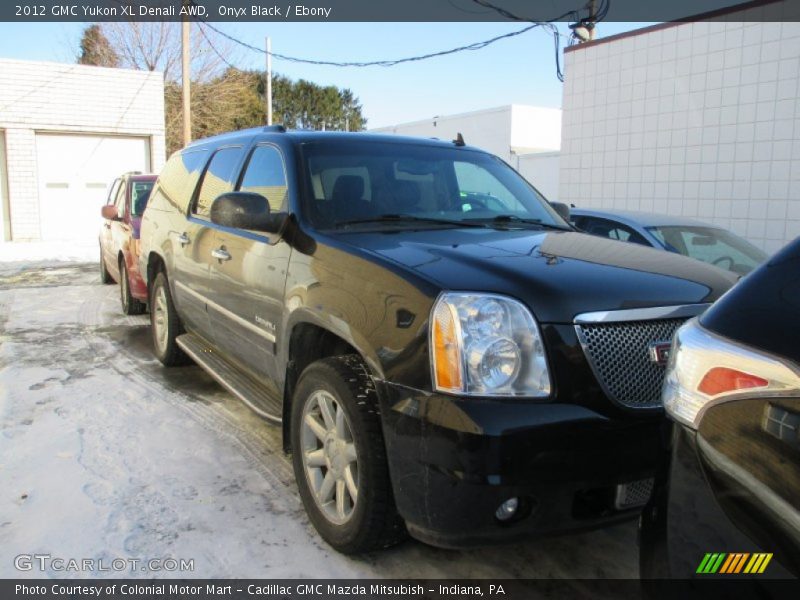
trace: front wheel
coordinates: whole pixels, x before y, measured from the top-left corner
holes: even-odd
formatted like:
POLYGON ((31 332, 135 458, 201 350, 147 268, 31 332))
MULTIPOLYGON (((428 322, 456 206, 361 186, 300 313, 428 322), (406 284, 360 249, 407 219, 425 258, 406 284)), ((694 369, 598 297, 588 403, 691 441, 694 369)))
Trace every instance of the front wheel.
POLYGON ((102 245, 100 247, 100 280, 102 284, 110 284, 114 281, 107 269, 105 262, 103 250, 102 245))
POLYGON ((291 435, 294 471, 301 498, 310 519, 321 536, 335 549, 346 554, 355 554, 394 545, 405 537, 405 526, 395 507, 379 415, 377 393, 366 367, 357 355, 321 359, 306 368, 298 382, 293 399, 291 418, 291 435))
POLYGON ((176 338, 184 332, 182 324, 172 301, 170 289, 165 273, 161 271, 157 275, 153 283, 150 294, 151 329, 153 338, 155 356, 166 366, 171 366, 184 364, 188 363, 188 358, 176 343, 176 338))

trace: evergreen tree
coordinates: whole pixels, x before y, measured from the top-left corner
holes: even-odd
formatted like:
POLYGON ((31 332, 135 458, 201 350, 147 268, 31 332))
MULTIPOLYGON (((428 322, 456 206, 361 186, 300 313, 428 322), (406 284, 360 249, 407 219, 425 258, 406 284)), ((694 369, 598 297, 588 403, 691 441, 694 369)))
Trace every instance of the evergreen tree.
POLYGON ((77 62, 80 64, 107 67, 115 67, 119 66, 119 58, 109 41, 103 33, 98 24, 92 24, 85 29, 82 36, 80 44, 81 52, 77 62))

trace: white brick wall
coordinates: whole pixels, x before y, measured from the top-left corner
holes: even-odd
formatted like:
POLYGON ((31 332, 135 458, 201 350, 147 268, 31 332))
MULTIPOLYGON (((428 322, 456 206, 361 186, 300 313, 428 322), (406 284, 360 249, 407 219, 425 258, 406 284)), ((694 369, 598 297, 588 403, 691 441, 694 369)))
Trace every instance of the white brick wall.
POLYGON ((165 160, 165 140, 163 78, 161 73, 54 63, 0 59, 0 130, 5 130, 9 203, 13 240, 39 239, 38 191, 35 132, 56 132, 109 135, 144 136, 150 139, 152 170, 159 172, 165 160))
POLYGON ((693 216, 731 229, 772 253, 800 233, 800 22, 742 22, 730 21, 680 24, 642 34, 578 48, 566 54, 560 182, 560 200, 584 207, 629 209, 693 216))

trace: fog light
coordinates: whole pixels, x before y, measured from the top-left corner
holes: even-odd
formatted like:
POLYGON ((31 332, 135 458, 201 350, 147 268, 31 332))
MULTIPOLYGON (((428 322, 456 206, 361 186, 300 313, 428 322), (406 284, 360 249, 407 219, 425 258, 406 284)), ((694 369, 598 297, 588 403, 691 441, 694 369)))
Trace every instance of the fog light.
POLYGON ((501 504, 496 511, 495 515, 498 520, 502 521, 506 521, 512 518, 517 512, 519 505, 518 498, 512 497, 501 504))

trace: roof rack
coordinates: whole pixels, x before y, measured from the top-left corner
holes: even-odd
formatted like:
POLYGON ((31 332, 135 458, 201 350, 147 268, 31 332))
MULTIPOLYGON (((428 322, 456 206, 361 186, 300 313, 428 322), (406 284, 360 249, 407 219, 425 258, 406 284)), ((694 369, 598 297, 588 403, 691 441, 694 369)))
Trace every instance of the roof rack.
POLYGON ((271 132, 284 133, 286 132, 286 128, 282 125, 268 125, 270 126, 265 126, 263 129, 264 132, 271 132))

